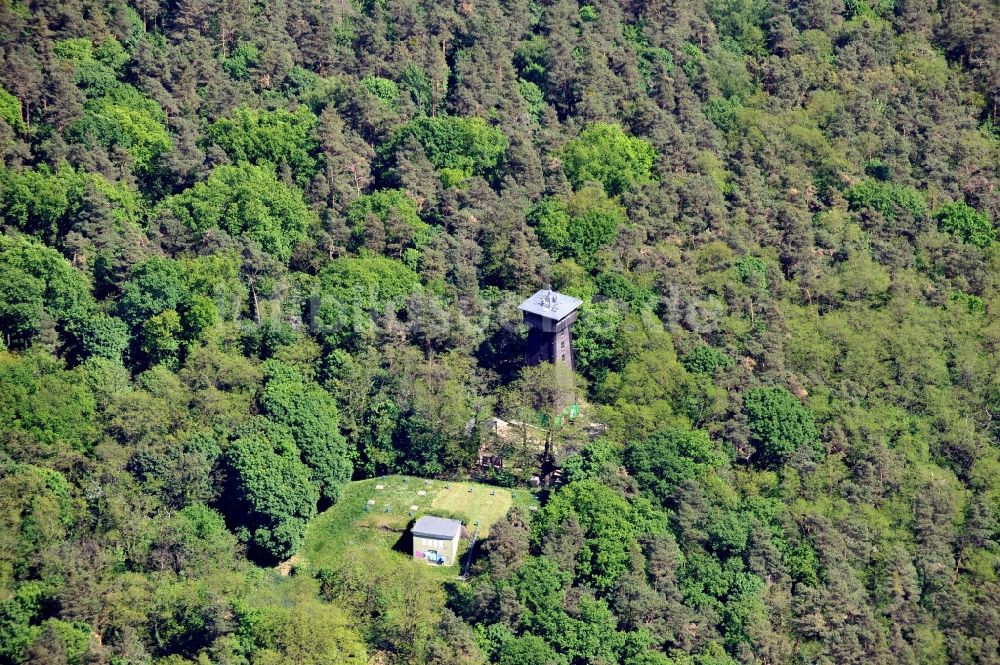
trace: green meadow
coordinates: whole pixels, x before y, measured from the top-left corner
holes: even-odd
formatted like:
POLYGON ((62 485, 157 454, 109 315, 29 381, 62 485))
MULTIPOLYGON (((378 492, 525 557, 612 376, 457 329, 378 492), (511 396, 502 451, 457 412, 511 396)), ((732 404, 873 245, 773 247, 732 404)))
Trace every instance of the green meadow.
MULTIPOLYGON (((407 530, 416 518, 428 514, 460 519, 470 535, 478 529, 479 539, 487 536, 491 526, 516 504, 529 508, 538 505, 537 498, 527 490, 510 490, 477 483, 434 480, 427 480, 411 476, 394 475, 385 477, 352 482, 345 489, 339 502, 316 517, 307 530, 303 548, 295 563, 297 568, 317 569, 337 564, 349 558, 385 558, 402 567, 414 567, 431 575, 438 580, 458 576, 458 566, 440 568, 412 561, 407 530)), ((464 554, 470 541, 463 538, 460 551, 464 554)))

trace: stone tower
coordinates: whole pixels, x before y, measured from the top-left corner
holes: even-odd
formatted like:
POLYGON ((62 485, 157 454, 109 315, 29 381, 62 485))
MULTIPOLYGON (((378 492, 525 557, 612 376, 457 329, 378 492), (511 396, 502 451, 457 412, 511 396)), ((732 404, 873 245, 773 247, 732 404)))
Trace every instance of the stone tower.
POLYGON ((582 304, 581 300, 546 289, 542 289, 524 301, 519 308, 523 313, 524 321, 529 328, 525 359, 527 365, 536 365, 543 362, 558 363, 566 363, 573 367, 571 327, 577 316, 577 308, 582 304))

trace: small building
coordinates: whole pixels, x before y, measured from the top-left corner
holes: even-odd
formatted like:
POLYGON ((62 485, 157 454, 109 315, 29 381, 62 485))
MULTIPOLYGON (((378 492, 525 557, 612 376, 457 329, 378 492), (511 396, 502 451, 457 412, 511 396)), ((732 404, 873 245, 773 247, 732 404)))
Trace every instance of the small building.
POLYGON ((527 365, 536 365, 544 362, 555 363, 565 363, 573 367, 571 327, 577 316, 577 309, 583 303, 579 299, 543 288, 522 303, 519 308, 523 313, 524 322, 529 328, 525 359, 527 365))
POLYGON ((458 559, 458 548, 462 527, 461 521, 431 516, 423 516, 417 519, 411 531, 413 543, 413 558, 423 560, 430 564, 443 565, 453 565, 458 559))

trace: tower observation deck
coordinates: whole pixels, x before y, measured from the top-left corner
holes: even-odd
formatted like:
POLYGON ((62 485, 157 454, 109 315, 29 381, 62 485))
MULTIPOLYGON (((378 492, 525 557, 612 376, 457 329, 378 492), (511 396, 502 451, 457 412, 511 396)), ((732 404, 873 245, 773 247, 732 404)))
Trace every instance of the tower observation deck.
POLYGON ((577 309, 583 303, 579 299, 547 289, 542 289, 524 301, 519 307, 523 314, 525 324, 529 327, 529 331, 524 361, 529 365, 536 365, 544 362, 573 364, 571 328, 577 317, 577 309))

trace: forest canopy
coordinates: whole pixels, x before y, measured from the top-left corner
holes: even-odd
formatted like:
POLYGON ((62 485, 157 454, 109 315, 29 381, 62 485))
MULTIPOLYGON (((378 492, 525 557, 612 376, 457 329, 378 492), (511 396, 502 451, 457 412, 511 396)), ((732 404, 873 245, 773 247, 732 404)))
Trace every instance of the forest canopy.
POLYGON ((1000 661, 1000 17, 988 0, 923 2, 877 0, 505 1, 180 0, 3 0, 0 15, 0 662, 138 665, 331 663, 720 665, 993 663, 1000 661), (473 549, 464 578, 409 560, 405 535, 374 526, 390 547, 308 552, 316 532, 354 538, 337 509, 373 510, 351 489, 387 477, 447 483, 475 481, 522 496, 473 549), (545 286, 582 300, 572 332, 573 366, 524 366, 527 331, 517 305, 545 286))

